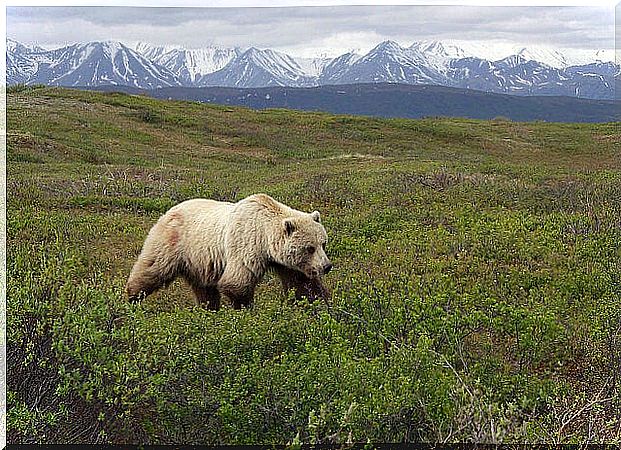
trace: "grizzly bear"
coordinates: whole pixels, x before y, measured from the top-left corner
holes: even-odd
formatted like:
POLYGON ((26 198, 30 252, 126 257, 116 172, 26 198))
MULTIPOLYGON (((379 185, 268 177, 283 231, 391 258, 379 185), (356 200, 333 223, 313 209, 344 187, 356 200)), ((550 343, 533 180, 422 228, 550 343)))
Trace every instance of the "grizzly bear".
POLYGON ((293 288, 296 298, 327 299, 329 294, 320 277, 330 271, 332 265, 325 252, 327 233, 320 220, 320 212, 307 213, 293 209, 264 194, 254 194, 236 203, 202 199, 195 199, 182 202, 165 213, 151 229, 126 284, 126 292, 131 300, 137 300, 145 297, 179 277, 186 278, 199 303, 217 311, 220 306, 220 295, 223 294, 230 299, 235 310, 252 304, 255 288, 267 271, 272 268, 280 278, 286 294, 293 288))

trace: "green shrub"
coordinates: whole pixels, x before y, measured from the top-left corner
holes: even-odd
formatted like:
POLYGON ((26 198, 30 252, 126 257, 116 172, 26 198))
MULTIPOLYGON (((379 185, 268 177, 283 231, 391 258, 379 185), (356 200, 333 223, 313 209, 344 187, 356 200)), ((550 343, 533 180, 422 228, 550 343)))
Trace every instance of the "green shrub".
POLYGON ((17 88, 8 94, 9 162, 7 169, 7 423, 9 443, 276 444, 343 444, 354 442, 619 443, 620 398, 621 200, 616 127, 609 124, 573 125, 451 119, 389 120, 276 110, 260 111, 156 100, 143 97, 48 88, 17 88), (271 274, 259 285, 254 308, 237 312, 226 304, 217 314, 194 305, 191 292, 181 281, 135 305, 123 297, 124 282, 149 228, 170 206, 194 196, 234 202, 254 192, 265 192, 300 210, 320 210, 329 235, 328 252, 335 268, 325 279, 333 295, 329 303, 292 302, 282 297, 278 280, 271 274))

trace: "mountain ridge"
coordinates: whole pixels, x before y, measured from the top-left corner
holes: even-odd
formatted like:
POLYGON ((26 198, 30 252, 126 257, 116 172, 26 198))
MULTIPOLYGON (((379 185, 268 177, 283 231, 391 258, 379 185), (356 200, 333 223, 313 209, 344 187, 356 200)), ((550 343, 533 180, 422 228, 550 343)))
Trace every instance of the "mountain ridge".
POLYGON ((113 41, 82 43, 51 50, 27 46, 9 38, 7 42, 7 83, 45 84, 71 86, 127 85, 147 89, 169 86, 253 88, 275 86, 305 87, 333 84, 367 83, 428 84, 518 95, 571 96, 598 99, 613 99, 615 82, 621 71, 619 65, 595 59, 587 64, 566 66, 571 58, 559 51, 522 47, 518 52, 497 60, 488 60, 475 55, 484 52, 483 48, 462 48, 450 41, 419 41, 406 48, 393 41, 383 41, 364 55, 349 53, 333 58, 298 58, 270 49, 225 49, 213 46, 200 49, 185 49, 173 46, 156 46, 140 43, 132 47, 113 41), (553 60, 550 65, 532 58, 553 60))
POLYGON ((171 87, 152 90, 142 90, 131 88, 104 86, 93 89, 105 91, 114 91, 137 95, 145 95, 161 99, 194 101, 259 109, 281 108, 355 115, 395 118, 421 118, 434 116, 459 117, 490 120, 501 117, 517 121, 582 122, 613 122, 621 120, 621 102, 609 100, 595 100, 570 97, 536 96, 515 96, 442 86, 381 83, 367 83, 369 84, 329 85, 300 88, 275 86, 262 88, 194 87, 171 87))

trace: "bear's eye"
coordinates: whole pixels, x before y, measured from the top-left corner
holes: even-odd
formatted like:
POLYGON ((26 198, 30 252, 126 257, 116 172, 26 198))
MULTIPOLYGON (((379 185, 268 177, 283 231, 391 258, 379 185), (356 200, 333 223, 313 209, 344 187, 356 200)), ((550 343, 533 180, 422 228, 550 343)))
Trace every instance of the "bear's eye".
POLYGON ((315 251, 315 247, 313 246, 308 246, 306 249, 309 254, 313 254, 315 251))

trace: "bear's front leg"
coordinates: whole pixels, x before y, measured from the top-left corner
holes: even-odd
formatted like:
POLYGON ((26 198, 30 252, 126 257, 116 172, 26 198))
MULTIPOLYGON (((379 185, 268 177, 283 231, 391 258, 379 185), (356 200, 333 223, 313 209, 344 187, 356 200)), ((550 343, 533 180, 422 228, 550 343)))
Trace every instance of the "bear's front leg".
POLYGON ((241 309, 242 306, 247 307, 252 305, 254 295, 254 291, 258 280, 256 276, 242 265, 231 264, 229 263, 218 283, 218 290, 230 299, 234 309, 241 309))

